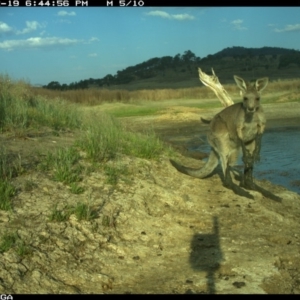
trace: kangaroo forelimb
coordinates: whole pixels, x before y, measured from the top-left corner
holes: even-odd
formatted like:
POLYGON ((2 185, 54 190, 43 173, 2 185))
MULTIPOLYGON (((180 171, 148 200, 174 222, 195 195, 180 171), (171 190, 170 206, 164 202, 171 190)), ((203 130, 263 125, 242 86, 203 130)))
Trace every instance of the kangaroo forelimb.
POLYGON ((242 141, 241 140, 242 154, 242 159, 246 167, 247 165, 248 169, 250 166, 253 167, 254 161, 254 155, 250 153, 250 152, 246 147, 245 143, 242 141))
POLYGON ((254 159, 255 162, 259 162, 260 160, 260 155, 261 145, 262 137, 262 133, 258 134, 257 135, 255 141, 255 148, 253 153, 254 159))
POLYGON ((253 181, 253 171, 254 159, 254 155, 250 153, 250 152, 246 147, 244 142, 243 141, 241 142, 243 155, 242 159, 244 163, 244 175, 241 182, 241 186, 247 189, 256 190, 255 185, 253 181))

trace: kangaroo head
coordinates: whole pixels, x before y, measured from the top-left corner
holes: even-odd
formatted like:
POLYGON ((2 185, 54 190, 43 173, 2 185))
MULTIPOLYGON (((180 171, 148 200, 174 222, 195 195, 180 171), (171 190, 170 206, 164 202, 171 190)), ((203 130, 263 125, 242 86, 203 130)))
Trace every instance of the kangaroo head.
POLYGON ((253 113, 259 108, 260 104, 260 95, 263 89, 267 86, 268 82, 268 78, 266 77, 259 79, 258 78, 254 84, 247 82, 246 82, 241 78, 235 75, 234 74, 234 79, 241 91, 241 95, 243 98, 243 105, 247 113, 253 113))

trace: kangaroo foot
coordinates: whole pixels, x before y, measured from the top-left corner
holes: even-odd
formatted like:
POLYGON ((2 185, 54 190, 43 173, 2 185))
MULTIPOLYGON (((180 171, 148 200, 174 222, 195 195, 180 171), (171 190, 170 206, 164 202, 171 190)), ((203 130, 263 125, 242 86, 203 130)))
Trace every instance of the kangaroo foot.
POLYGON ((223 186, 226 188, 231 190, 237 195, 249 198, 250 199, 254 199, 254 197, 248 192, 239 187, 233 182, 228 169, 227 169, 223 183, 223 186))
POLYGON ((253 174, 252 176, 253 171, 253 167, 252 165, 248 166, 246 164, 244 171, 244 177, 243 177, 241 182, 240 185, 242 187, 249 190, 256 190, 256 186, 253 180, 253 174))
POLYGON ((243 180, 242 182, 241 180, 240 186, 248 190, 257 190, 256 186, 254 182, 249 180, 243 180))
POLYGON ((255 197, 248 192, 243 189, 232 182, 233 181, 228 182, 224 181, 223 184, 224 187, 231 190, 237 195, 248 198, 253 200, 254 198, 255 197))

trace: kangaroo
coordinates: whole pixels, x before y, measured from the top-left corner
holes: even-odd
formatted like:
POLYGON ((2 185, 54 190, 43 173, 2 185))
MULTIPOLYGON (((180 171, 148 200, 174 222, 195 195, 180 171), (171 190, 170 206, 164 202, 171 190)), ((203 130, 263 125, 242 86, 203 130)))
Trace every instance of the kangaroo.
POLYGON ((224 179, 224 185, 228 187, 232 187, 232 182, 230 174, 230 168, 235 164, 241 148, 242 149, 244 166, 244 176, 241 182, 241 186, 247 189, 255 189, 252 175, 254 162, 260 159, 259 155, 261 146, 261 140, 266 122, 262 106, 260 104, 260 95, 269 82, 267 77, 256 80, 255 84, 250 84, 234 74, 234 79, 237 85, 240 89, 243 97, 243 102, 234 104, 224 109, 212 118, 210 125, 210 130, 207 136, 208 141, 211 146, 211 151, 207 162, 201 169, 194 169, 181 166, 175 162, 171 162, 178 170, 193 177, 204 178, 211 174, 218 164, 220 158, 224 179))

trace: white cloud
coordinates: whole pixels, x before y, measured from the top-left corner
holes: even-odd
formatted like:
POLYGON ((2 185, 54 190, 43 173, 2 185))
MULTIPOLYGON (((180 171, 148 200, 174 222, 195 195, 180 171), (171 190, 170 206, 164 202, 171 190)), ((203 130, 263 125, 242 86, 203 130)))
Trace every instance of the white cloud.
POLYGON ((97 57, 99 55, 96 53, 92 53, 87 56, 91 57, 97 57))
POLYGON ((18 34, 16 35, 31 33, 29 32, 35 31, 40 28, 44 28, 45 26, 45 24, 40 24, 39 22, 35 21, 26 21, 26 26, 24 29, 20 30, 16 30, 11 27, 7 24, 3 22, 0 22, 0 35, 1 33, 5 33, 18 34))
POLYGON ((182 21, 187 20, 191 20, 195 19, 194 16, 187 14, 170 14, 166 12, 159 10, 154 10, 156 11, 151 11, 145 14, 151 16, 155 16, 163 18, 177 20, 182 21))
POLYGON ((88 42, 93 42, 98 41, 100 40, 96 37, 91 37, 93 38, 90 38, 88 42))
POLYGON ((240 19, 235 19, 237 20, 234 20, 230 23, 232 24, 234 29, 237 30, 246 30, 247 28, 242 26, 242 25, 244 21, 240 19))
POLYGON ((15 32, 18 34, 24 34, 37 30, 38 28, 42 28, 46 26, 42 25, 36 21, 26 21, 26 26, 23 30, 15 32))
POLYGON ((66 16, 76 16, 76 13, 74 11, 70 12, 64 11, 59 11, 57 14, 57 16, 63 17, 66 16))
POLYGON ((161 11, 155 10, 157 11, 152 11, 145 14, 152 16, 158 16, 163 18, 167 18, 170 19, 171 17, 171 15, 163 11, 161 11))
POLYGON ((30 38, 21 40, 7 40, 3 42, 0 42, 0 49, 4 49, 5 50, 10 51, 18 49, 39 48, 43 48, 69 46, 77 44, 82 42, 81 40, 71 39, 66 38, 50 37, 46 38, 38 37, 34 37, 30 38))
POLYGON ((13 31, 13 28, 6 24, 7 23, 1 22, 0 23, 0 34, 5 33, 9 33, 13 31))
POLYGON ((178 14, 174 15, 170 15, 172 16, 172 19, 183 21, 184 20, 193 20, 194 18, 193 16, 186 14, 178 14))
POLYGON ((279 29, 277 28, 273 30, 276 32, 287 32, 296 31, 300 31, 300 24, 295 24, 293 25, 286 25, 283 29, 279 29))

